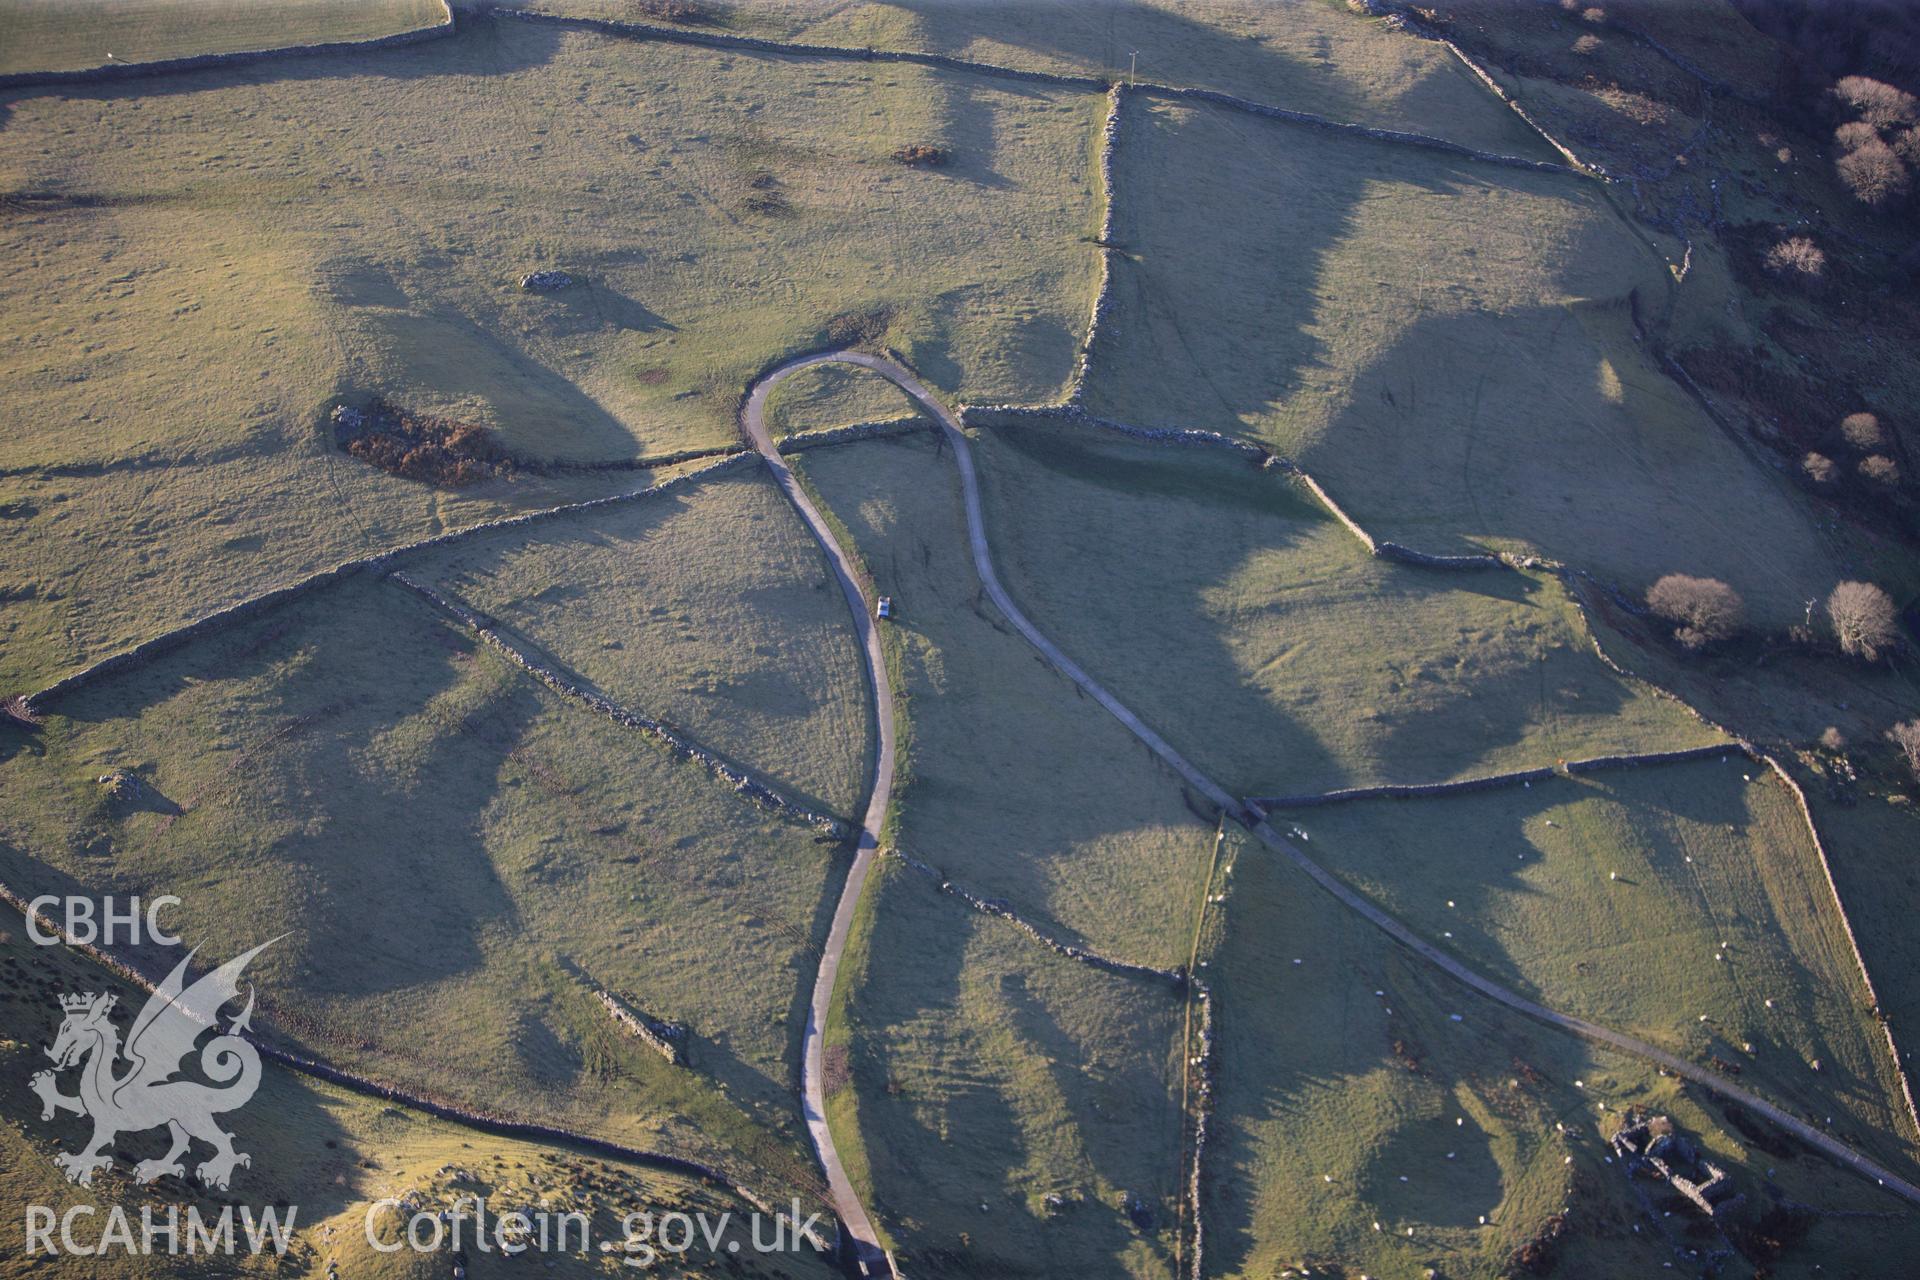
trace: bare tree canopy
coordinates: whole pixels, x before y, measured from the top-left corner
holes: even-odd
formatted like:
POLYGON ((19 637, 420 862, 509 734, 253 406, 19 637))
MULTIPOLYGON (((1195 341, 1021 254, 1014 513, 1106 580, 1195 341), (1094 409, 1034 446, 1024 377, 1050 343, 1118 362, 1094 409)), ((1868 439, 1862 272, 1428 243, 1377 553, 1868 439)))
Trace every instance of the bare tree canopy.
POLYGON ((1886 448, 1887 436, 1876 415, 1869 412, 1855 412, 1842 419, 1841 426, 1843 437, 1850 446, 1863 452, 1875 452, 1886 448))
POLYGON ((1862 476, 1875 484, 1887 487, 1897 486, 1900 480, 1900 471, 1897 463, 1884 455, 1875 454, 1861 460, 1857 469, 1862 476))
POLYGON ((1920 105, 1912 95, 1894 86, 1866 76, 1852 75, 1841 78, 1833 87, 1833 95, 1851 109, 1861 120, 1876 127, 1885 127, 1911 123, 1920 118, 1920 105))
POLYGON ((1910 175, 1893 148, 1876 138, 1857 147, 1841 157, 1834 166, 1841 180, 1855 197, 1872 208, 1880 209, 1890 207, 1906 196, 1911 187, 1910 175))
POLYGON ((1738 631, 1744 616, 1744 605, 1738 594, 1723 581, 1680 574, 1669 574, 1658 580, 1647 594, 1648 607, 1659 617, 1677 624, 1672 634, 1687 649, 1699 651, 1724 642, 1738 631))
POLYGON ((1826 256, 1823 250, 1808 237, 1793 237, 1773 245, 1765 255, 1764 266, 1769 273, 1786 281, 1814 285, 1825 278, 1826 256))
POLYGON ((1809 452, 1804 457, 1801 464, 1803 471, 1812 482, 1819 485, 1829 485, 1836 479, 1838 472, 1833 460, 1819 452, 1809 452))
POLYGON ((1869 583, 1849 581, 1840 583, 1828 597, 1826 609, 1842 652, 1874 662, 1892 649, 1898 641, 1898 624, 1892 600, 1883 589, 1869 583))
POLYGON ((1920 781, 1920 718, 1895 724, 1887 732, 1886 736, 1901 751, 1906 763, 1916 779, 1920 781))

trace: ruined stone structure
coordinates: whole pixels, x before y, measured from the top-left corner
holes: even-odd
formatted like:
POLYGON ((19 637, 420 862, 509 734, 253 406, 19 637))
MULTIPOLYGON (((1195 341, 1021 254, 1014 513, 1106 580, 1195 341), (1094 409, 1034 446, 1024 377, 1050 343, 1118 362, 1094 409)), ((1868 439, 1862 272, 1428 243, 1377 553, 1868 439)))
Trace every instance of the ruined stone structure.
POLYGON ((1692 1143, 1677 1132, 1668 1117, 1630 1115, 1610 1140, 1615 1154, 1622 1161, 1629 1176, 1648 1176, 1667 1183, 1707 1218, 1718 1221, 1744 1203, 1745 1196, 1734 1191, 1730 1177, 1724 1169, 1703 1158, 1692 1143))

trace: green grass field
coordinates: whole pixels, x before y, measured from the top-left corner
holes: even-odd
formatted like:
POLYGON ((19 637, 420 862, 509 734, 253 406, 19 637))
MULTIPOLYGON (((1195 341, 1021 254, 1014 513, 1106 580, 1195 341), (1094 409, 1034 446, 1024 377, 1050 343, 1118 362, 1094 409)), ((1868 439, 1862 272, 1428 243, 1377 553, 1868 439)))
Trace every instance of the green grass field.
POLYGON ((10 730, 1 770, 0 877, 20 890, 179 894, 185 935, 220 952, 288 934, 261 962, 263 1007, 272 1030, 327 1061, 420 1091, 725 1164, 776 1184, 812 1185, 798 1130, 794 1070, 813 956, 843 863, 835 846, 735 796, 702 768, 549 693, 394 583, 354 580, 63 700, 31 739, 10 730), (608 988, 648 1014, 688 1026, 691 1066, 678 1069, 616 1027, 592 992, 608 988), (115 800, 95 779, 116 767, 140 777, 138 794, 115 800))
POLYGON ((1308 853, 1477 969, 1549 1006, 1643 1038, 1703 1064, 1720 1058, 1722 1072, 1817 1123, 1832 1116, 1832 1132, 1896 1166, 1911 1167, 1914 1137, 1899 1085, 1799 811, 1785 787, 1736 753, 1719 760, 1620 771, 1443 799, 1375 801, 1278 815, 1309 832, 1308 853))
POLYGON ((1586 181, 1491 166, 1151 101, 1130 108, 1115 167, 1119 189, 1113 324, 1096 345, 1088 407, 1128 423, 1213 428, 1264 441, 1307 468, 1374 535, 1433 552, 1526 547, 1571 562, 1635 593, 1669 570, 1720 577, 1741 590, 1757 620, 1778 627, 1799 619, 1803 601, 1830 588, 1836 555, 1785 478, 1752 461, 1665 377, 1635 339, 1635 315, 1660 316, 1668 282, 1659 258, 1586 181))
POLYGON ((1219 1073, 1214 1136, 1205 1166, 1210 1275, 1275 1276, 1285 1267, 1343 1265, 1350 1274, 1413 1275, 1440 1259, 1445 1275, 1489 1274, 1566 1202, 1576 1177, 1563 1158, 1578 1151, 1582 1174, 1601 1162, 1592 1132, 1568 1136, 1552 1128, 1586 1109, 1571 1083, 1591 1065, 1580 1042, 1545 1035, 1435 977, 1255 842, 1233 837, 1220 927, 1207 972, 1219 1004, 1219 1073))
POLYGON ((885 336, 945 390, 978 399, 1050 399, 1066 379, 1095 285, 1093 144, 1105 99, 918 69, 752 58, 476 18, 453 37, 371 54, 316 57, 141 83, 7 93, 0 143, 0 248, 15 265, 0 285, 0 390, 20 428, 0 448, 0 504, 9 530, 0 587, 20 608, 0 687, 28 687, 205 611, 340 559, 512 508, 611 490, 636 476, 526 477, 448 495, 374 473, 334 452, 323 412, 335 398, 373 395, 492 427, 510 450, 537 458, 613 462, 734 441, 736 404, 750 376, 778 357, 854 332, 885 336), (889 158, 898 146, 930 139, 954 153, 944 169, 910 170, 889 158), (521 275, 545 267, 577 274, 582 283, 550 295, 521 290, 521 275), (568 115, 593 120, 591 129, 550 126, 568 115))
MULTIPOLYGON (((133 1183, 130 1166, 165 1149, 159 1132, 128 1133, 115 1144, 116 1164, 98 1174, 91 1192, 66 1183, 51 1156, 78 1146, 88 1130, 72 1116, 42 1122, 40 1101, 26 1087, 61 1019, 56 997, 68 992, 111 991, 119 996, 123 1031, 146 994, 63 949, 31 945, 19 915, 9 911, 0 933, 0 965, 7 973, 9 993, 0 1008, 0 1145, 1 1191, 10 1205, 44 1204, 60 1214, 74 1204, 124 1205, 137 1230, 143 1203, 164 1223, 168 1204, 217 1217, 225 1200, 292 1213, 295 1230, 282 1274, 322 1275, 331 1261, 347 1276, 400 1280, 447 1275, 448 1253, 380 1253, 367 1244, 365 1224, 372 1200, 415 1195, 422 1211, 455 1204, 455 1197, 484 1196, 491 1214, 528 1206, 588 1214, 594 1240, 623 1241, 623 1217, 636 1210, 731 1213, 745 1274, 767 1277, 829 1274, 811 1252, 766 1258, 750 1252, 746 1218, 752 1208, 728 1192, 672 1174, 617 1164, 565 1148, 497 1137, 405 1107, 375 1101, 267 1063, 254 1100, 222 1120, 254 1163, 238 1171, 228 1196, 168 1178, 147 1188, 133 1183)), ((162 1236, 158 1259, 113 1254, 81 1264, 70 1258, 38 1260, 40 1272, 87 1265, 93 1275, 116 1277, 249 1274, 227 1262, 167 1257, 162 1236)), ((539 1254, 539 1260, 563 1275, 606 1275, 610 1261, 596 1250, 539 1254)), ((0 1242, 22 1266, 23 1217, 10 1213, 0 1227, 0 1242)), ((470 1250, 475 1276, 512 1274, 506 1259, 470 1250)), ((91 1243, 88 1229, 104 1223, 80 1219, 79 1242, 91 1243)))
POLYGON ((368 40, 441 24, 448 15, 442 0, 287 0, 271 5, 227 0, 7 0, 0 4, 0 73, 82 70, 110 64, 146 63, 193 56, 281 48, 306 44, 368 40))
MULTIPOLYGON (((1908 855, 1920 844, 1920 815, 1912 804, 1896 804, 1877 794, 1860 798, 1856 804, 1833 803, 1815 786, 1810 789, 1813 811, 1840 891, 1884 1010, 1903 1054, 1910 1054, 1920 1033, 1920 938, 1902 924, 1920 907, 1920 873, 1908 855)), ((1914 1068, 1908 1059, 1909 1079, 1914 1068)))
POLYGON ((1749 738, 1769 744, 1800 781, 1808 795, 1839 888, 1882 1005, 1904 1053, 1920 1033, 1920 951, 1904 922, 1920 905, 1920 881, 1906 853, 1920 842, 1920 809, 1905 788, 1909 773, 1884 734, 1889 725, 1912 718, 1920 707, 1920 688, 1910 664, 1841 662, 1793 648, 1778 649, 1757 660, 1749 653, 1691 660, 1653 634, 1643 622, 1603 608, 1598 623, 1603 643, 1613 652, 1628 656, 1642 673, 1749 738), (1845 745, 1837 756, 1819 744, 1828 727, 1839 730, 1845 745))
POLYGON ((1297 795, 1359 785, 1439 781, 1602 754, 1703 745, 1717 738, 1677 706, 1617 677, 1593 656, 1581 615, 1553 576, 1497 572, 1445 573, 1375 560, 1292 481, 1216 451, 1142 444, 1095 429, 999 427, 976 433, 996 560, 1010 589, 1035 622, 1193 760, 1238 795, 1297 795))
POLYGON ((1164 967, 1185 962, 1214 827, 1184 804, 1178 781, 1154 762, 1120 724, 1040 659, 986 601, 968 560, 953 461, 929 434, 806 453, 798 468, 850 532, 879 592, 893 596, 897 618, 887 629, 897 696, 908 722, 894 797, 893 838, 898 847, 984 897, 1004 897, 1031 920, 1118 958, 1164 967))
POLYGON ((846 365, 817 365, 797 371, 775 387, 768 399, 767 421, 776 438, 800 432, 893 420, 918 412, 912 400, 890 382, 869 371, 846 365))
POLYGON ((473 540, 423 555, 406 570, 418 580, 433 581, 502 624, 518 644, 582 678, 627 708, 665 721, 801 802, 845 816, 855 814, 870 782, 871 704, 841 597, 813 540, 758 463, 670 495, 473 540))
MULTIPOLYGON (((827 5, 803 0, 757 0, 753 3, 703 2, 707 29, 849 47, 932 52, 1025 69, 1124 80, 1132 69, 1140 82, 1198 87, 1377 127, 1436 134, 1478 148, 1550 159, 1555 155, 1517 116, 1486 92, 1465 68, 1439 46, 1397 36, 1383 25, 1321 0, 1294 0, 1254 5, 1222 0, 1096 0, 1092 3, 1021 3, 1016 0, 865 0, 827 5)), ((589 16, 645 21, 646 15, 623 0, 539 0, 529 7, 589 16)))
MULTIPOLYGON (((1871 1275, 1881 1250, 1912 1237, 1915 1220, 1886 1195, 1819 1158, 1756 1129, 1767 1150, 1735 1128, 1723 1107, 1645 1066, 1524 1020, 1423 967, 1277 857, 1245 838, 1235 838, 1208 972, 1221 1008, 1218 1108, 1207 1168, 1208 1275, 1270 1277, 1304 1265, 1314 1274, 1418 1276, 1430 1267, 1449 1277, 1521 1275, 1512 1254, 1563 1209, 1568 1229, 1556 1275, 1649 1274, 1705 1240, 1683 1211, 1648 1222, 1603 1144, 1628 1105, 1673 1115, 1715 1161, 1733 1170, 1756 1209, 1767 1204, 1766 1172, 1788 1199, 1826 1211, 1884 1214, 1885 1240, 1843 1216, 1825 1220, 1768 1273, 1812 1277, 1846 1265, 1871 1275)), ((1722 1275, 1752 1276, 1755 1269, 1735 1256, 1722 1275)))
POLYGON ((888 862, 869 891, 876 896, 844 977, 844 1048, 850 1085, 837 1096, 836 1132, 856 1132, 864 1185, 911 1273, 949 1276, 1084 1275, 1169 1276, 1182 1173, 1180 1082, 1181 999, 1170 983, 1118 977, 1052 954, 1008 922, 972 911, 919 872, 888 862), (1124 1202, 1144 1204, 1152 1219, 1144 1225, 1131 1221, 1124 1202))

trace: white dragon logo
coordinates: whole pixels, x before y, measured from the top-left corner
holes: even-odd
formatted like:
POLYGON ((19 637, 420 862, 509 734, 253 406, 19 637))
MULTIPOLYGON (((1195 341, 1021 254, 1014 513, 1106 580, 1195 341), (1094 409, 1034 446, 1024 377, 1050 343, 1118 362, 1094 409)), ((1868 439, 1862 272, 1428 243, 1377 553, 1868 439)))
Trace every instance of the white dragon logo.
POLYGON ((112 1162, 105 1150, 119 1133, 166 1126, 172 1146, 163 1157, 141 1161, 134 1172, 142 1184, 167 1174, 186 1176, 180 1158, 195 1138, 216 1150, 197 1167, 199 1181, 226 1190, 236 1166, 251 1165, 250 1157, 233 1149, 233 1137, 214 1122, 215 1113, 233 1111, 251 1100, 262 1077, 258 1052, 241 1034, 249 1030, 254 1001, 250 987, 244 1011, 200 1050, 199 1067, 211 1084, 176 1077, 206 1029, 218 1030, 219 1009, 238 997, 240 973, 271 941, 235 958, 187 987, 184 982, 192 951, 152 993, 134 1021, 124 1047, 108 1015, 118 997, 92 993, 61 996, 65 1018, 48 1053, 56 1068, 37 1072, 30 1085, 43 1102, 43 1121, 65 1110, 94 1121, 93 1137, 77 1151, 54 1156, 70 1180, 90 1187, 94 1171, 112 1162), (59 1093, 55 1072, 81 1066, 78 1095, 59 1093), (114 1071, 122 1056, 131 1064, 122 1075, 114 1071))

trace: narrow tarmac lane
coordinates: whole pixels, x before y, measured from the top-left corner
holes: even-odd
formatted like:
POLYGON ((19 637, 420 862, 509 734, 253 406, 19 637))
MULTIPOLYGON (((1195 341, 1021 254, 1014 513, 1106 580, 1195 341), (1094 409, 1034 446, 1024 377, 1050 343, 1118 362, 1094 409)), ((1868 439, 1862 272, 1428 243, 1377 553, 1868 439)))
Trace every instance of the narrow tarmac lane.
POLYGON ((1918 1205, 1920 1188, 1781 1108, 1704 1069, 1648 1043, 1540 1005, 1491 981, 1427 940, 1316 863, 1267 824, 1263 810, 1232 798, 1073 662, 1020 611, 999 581, 990 555, 977 476, 968 441, 957 417, 909 370, 885 356, 849 350, 802 357, 772 370, 753 387, 742 413, 743 428, 827 554, 846 595, 863 646, 878 719, 879 758, 858 852, 836 910, 815 988, 804 1042, 803 1089, 805 1116, 838 1211, 861 1256, 891 1263, 879 1246, 871 1222, 845 1174, 824 1117, 822 1031, 854 910, 875 855, 890 796, 894 754, 893 704, 876 623, 852 572, 851 561, 776 449, 765 423, 766 398, 773 386, 800 369, 824 363, 850 364, 873 371, 901 388, 935 418, 953 447, 962 487, 969 541, 976 571, 996 607, 1047 660, 1121 722, 1184 781, 1305 872, 1327 892, 1414 953, 1478 993, 1541 1022, 1653 1062, 1762 1115, 1826 1155, 1918 1205))
POLYGON ((850 557, 777 450, 765 422, 766 401, 773 387, 797 369, 844 356, 825 356, 800 359, 772 371, 754 386, 742 410, 742 425, 751 443, 767 462, 777 482, 823 550, 846 599, 862 649, 876 716, 878 745, 874 777, 854 857, 835 910, 817 974, 803 1040, 802 1083, 803 1113, 815 1151, 826 1175, 833 1208, 850 1240, 856 1265, 868 1275, 893 1274, 893 1267, 840 1160, 825 1114, 823 1034, 842 957, 858 902, 871 869, 890 800, 895 764, 894 707, 881 640, 871 606, 862 593, 850 557))

